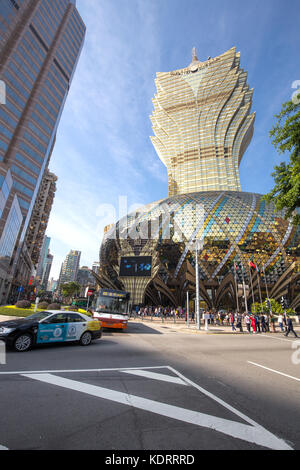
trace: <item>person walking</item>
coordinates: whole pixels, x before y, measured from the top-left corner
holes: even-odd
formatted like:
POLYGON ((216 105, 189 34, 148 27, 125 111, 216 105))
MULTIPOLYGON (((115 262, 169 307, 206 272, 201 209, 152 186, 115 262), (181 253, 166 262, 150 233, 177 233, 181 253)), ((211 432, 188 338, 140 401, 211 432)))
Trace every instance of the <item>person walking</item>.
POLYGON ((260 320, 261 320, 261 328, 263 333, 265 333, 267 330, 265 321, 265 317, 262 313, 260 320))
POLYGON ((265 320, 266 328, 267 332, 270 332, 269 321, 269 316, 267 315, 265 315, 265 320))
POLYGON ((287 331, 287 316, 286 311, 283 316, 283 320, 285 331, 287 331))
POLYGON ((287 317, 287 330, 285 334, 285 336, 288 336, 290 332, 294 333, 294 335, 297 339, 298 337, 298 336, 294 330, 293 328, 293 324, 292 320, 288 315, 287 317))
POLYGON ((253 332, 256 334, 257 333, 256 328, 256 323, 254 315, 251 315, 250 318, 252 326, 253 332))
POLYGON ((272 326, 272 330, 275 334, 276 332, 276 320, 274 316, 272 315, 271 314, 270 321, 272 326))
POLYGON ((278 323, 280 328, 282 332, 285 331, 283 324, 283 315, 281 314, 279 314, 278 319, 278 323))
POLYGON ((251 333, 251 322, 250 317, 247 313, 245 316, 245 321, 246 327, 249 333, 250 335, 251 333))
POLYGON ((255 317, 255 323, 257 332, 259 333, 261 332, 260 325, 260 318, 258 314, 256 314, 255 317))
POLYGON ((242 315, 239 313, 238 312, 237 319, 237 325, 236 323, 237 328, 241 329, 240 330, 240 332, 243 332, 242 321, 242 315))
POLYGON ((235 324, 235 318, 233 313, 229 313, 230 323, 231 323, 232 331, 236 331, 235 324))

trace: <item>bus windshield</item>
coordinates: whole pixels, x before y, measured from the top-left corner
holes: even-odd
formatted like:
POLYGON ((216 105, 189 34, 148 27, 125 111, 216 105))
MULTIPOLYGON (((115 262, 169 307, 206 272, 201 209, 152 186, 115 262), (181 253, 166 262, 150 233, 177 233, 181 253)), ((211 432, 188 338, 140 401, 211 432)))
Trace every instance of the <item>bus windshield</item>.
POLYGON ((97 299, 96 307, 96 311, 99 312, 123 314, 127 314, 128 300, 124 298, 116 298, 99 295, 97 299))

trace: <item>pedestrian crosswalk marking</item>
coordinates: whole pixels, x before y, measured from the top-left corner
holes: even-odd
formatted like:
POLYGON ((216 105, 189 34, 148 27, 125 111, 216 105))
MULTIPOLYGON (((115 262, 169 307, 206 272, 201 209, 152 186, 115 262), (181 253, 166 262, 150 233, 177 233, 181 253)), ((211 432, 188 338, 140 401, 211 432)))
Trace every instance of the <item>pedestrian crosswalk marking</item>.
POLYGON ((169 382, 171 383, 178 384, 186 386, 188 385, 185 381, 178 377, 176 377, 159 373, 152 372, 144 370, 123 370, 122 372, 129 374, 135 375, 151 379, 169 382))
MULTIPOLYGON (((226 435, 265 447, 274 450, 293 450, 284 440, 279 438, 246 416, 236 410, 232 407, 197 385, 187 379, 181 374, 177 374, 189 384, 194 386, 201 391, 230 410, 238 416, 243 418, 249 424, 245 424, 191 410, 129 394, 73 380, 47 373, 23 373, 22 376, 35 380, 86 394, 118 403, 180 421, 197 426, 206 428, 220 432, 226 435)), ((169 367, 170 371, 176 372, 173 368, 169 367)))

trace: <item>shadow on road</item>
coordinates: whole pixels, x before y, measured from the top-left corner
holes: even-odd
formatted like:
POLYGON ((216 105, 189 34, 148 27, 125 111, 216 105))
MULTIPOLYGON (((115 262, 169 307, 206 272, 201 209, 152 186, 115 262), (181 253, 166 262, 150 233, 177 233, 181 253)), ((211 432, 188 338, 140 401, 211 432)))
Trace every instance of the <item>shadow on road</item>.
POLYGON ((150 327, 144 324, 139 323, 129 322, 128 324, 127 331, 128 333, 143 334, 158 334, 158 335, 162 334, 162 333, 153 328, 150 327))

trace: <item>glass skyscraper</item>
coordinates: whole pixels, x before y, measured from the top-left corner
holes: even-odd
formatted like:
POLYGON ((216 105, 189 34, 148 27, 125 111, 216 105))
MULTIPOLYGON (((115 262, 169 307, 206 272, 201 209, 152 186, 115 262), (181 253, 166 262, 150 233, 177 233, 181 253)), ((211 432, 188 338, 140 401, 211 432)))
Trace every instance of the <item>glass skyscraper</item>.
POLYGON ((28 277, 32 268, 30 256, 27 252, 25 240, 31 215, 44 173, 48 166, 55 139, 57 128, 83 44, 86 28, 75 6, 75 1, 63 0, 0 0, 0 82, 1 86, 0 125, 0 301, 5 301, 13 281, 16 285, 28 277))
POLYGON ((59 280, 59 287, 60 287, 65 283, 71 282, 75 282, 77 277, 79 266, 81 254, 81 252, 76 250, 71 250, 66 257, 65 260, 62 265, 59 280))
POLYGON ((224 190, 237 191, 241 190, 239 168, 242 157, 252 138, 255 113, 250 114, 253 90, 247 84, 247 72, 240 67, 240 53, 234 47, 220 56, 199 62, 194 48, 192 62, 188 67, 170 72, 157 73, 156 83, 157 92, 153 100, 154 110, 151 118, 155 135, 151 139, 160 158, 168 169, 169 185, 169 196, 199 191, 224 190))

